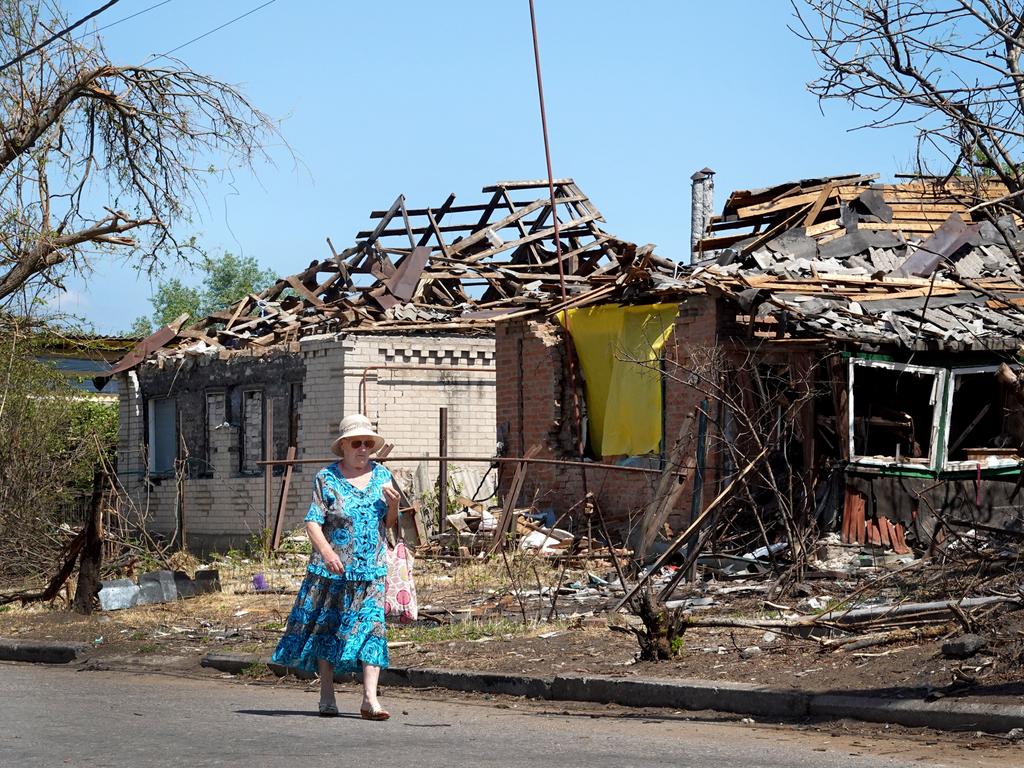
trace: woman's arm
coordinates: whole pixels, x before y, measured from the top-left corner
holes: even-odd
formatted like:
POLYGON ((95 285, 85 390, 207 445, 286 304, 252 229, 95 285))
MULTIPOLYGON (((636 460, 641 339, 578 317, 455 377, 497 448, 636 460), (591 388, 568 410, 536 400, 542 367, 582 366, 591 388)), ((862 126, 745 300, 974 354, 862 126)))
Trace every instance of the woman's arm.
POLYGON ((307 521, 305 524, 306 530, 312 545, 316 551, 320 553, 324 561, 325 567, 332 573, 338 575, 343 575, 344 569, 340 558, 327 540, 319 523, 312 521, 307 521))

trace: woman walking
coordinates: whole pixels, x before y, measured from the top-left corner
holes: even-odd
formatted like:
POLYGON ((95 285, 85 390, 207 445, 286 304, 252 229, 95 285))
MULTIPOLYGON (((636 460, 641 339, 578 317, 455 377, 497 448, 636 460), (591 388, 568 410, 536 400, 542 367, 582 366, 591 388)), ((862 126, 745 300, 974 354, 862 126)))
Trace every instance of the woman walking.
POLYGON ((319 715, 327 717, 338 715, 333 682, 335 673, 352 672, 362 667, 363 696, 360 707, 361 718, 386 721, 391 715, 379 704, 377 691, 380 669, 388 667, 388 650, 384 619, 385 541, 384 530, 397 522, 400 496, 387 469, 370 458, 385 442, 363 414, 344 417, 330 450, 341 459, 319 471, 314 480, 313 500, 304 521, 313 548, 306 573, 272 662, 320 675, 319 715))

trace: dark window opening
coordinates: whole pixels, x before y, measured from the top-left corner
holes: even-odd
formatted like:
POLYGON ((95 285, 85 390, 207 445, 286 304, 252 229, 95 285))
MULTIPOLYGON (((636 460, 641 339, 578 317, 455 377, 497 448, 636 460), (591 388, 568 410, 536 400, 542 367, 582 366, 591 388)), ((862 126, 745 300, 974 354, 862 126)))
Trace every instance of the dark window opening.
POLYGON ((928 463, 932 454, 931 437, 934 419, 936 373, 858 365, 853 367, 853 451, 855 456, 890 458, 909 463, 928 463))
POLYGON ((998 456, 1016 457, 1021 446, 1022 424, 1021 404, 998 378, 994 370, 952 375, 953 394, 949 420, 947 461, 968 461, 998 456))
POLYGON ((178 428, 176 402, 170 397, 149 400, 149 439, 148 443, 150 472, 155 475, 165 475, 173 473, 175 461, 178 457, 178 428))

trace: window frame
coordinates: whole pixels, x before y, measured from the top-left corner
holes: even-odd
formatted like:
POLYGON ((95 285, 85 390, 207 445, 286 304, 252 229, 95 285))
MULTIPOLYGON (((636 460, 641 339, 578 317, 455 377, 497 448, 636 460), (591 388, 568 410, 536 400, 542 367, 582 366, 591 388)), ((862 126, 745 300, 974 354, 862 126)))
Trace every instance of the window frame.
POLYGON ((940 444, 940 438, 945 438, 940 431, 944 424, 945 409, 944 411, 946 382, 948 378, 948 369, 936 367, 886 361, 851 356, 849 360, 847 390, 848 448, 851 465, 878 468, 894 467, 919 471, 923 469, 938 471, 944 456, 944 445, 940 444), (927 463, 899 460, 895 456, 880 458, 858 454, 855 450, 855 370, 857 366, 868 368, 878 368, 901 372, 932 375, 934 377, 930 399, 933 407, 931 428, 929 438, 929 455, 927 463))
POLYGON ((953 399, 955 392, 955 376, 989 373, 993 375, 999 368, 1000 364, 988 364, 990 365, 949 368, 946 385, 946 394, 944 400, 944 427, 942 463, 940 467, 941 471, 948 471, 953 472, 971 470, 977 470, 980 462, 982 469, 992 469, 1014 467, 1020 466, 1020 460, 1010 457, 1000 457, 992 456, 988 457, 982 462, 976 460, 968 460, 948 461, 950 433, 949 435, 948 423, 952 415, 953 399))
POLYGON ((174 474, 176 461, 179 457, 179 415, 176 398, 169 396, 147 398, 146 404, 148 433, 147 438, 147 469, 150 476, 155 477, 167 477, 174 474), (169 466, 162 468, 157 467, 158 453, 156 449, 158 442, 158 436, 162 431, 157 429, 157 413, 158 403, 170 403, 173 407, 173 448, 169 466))

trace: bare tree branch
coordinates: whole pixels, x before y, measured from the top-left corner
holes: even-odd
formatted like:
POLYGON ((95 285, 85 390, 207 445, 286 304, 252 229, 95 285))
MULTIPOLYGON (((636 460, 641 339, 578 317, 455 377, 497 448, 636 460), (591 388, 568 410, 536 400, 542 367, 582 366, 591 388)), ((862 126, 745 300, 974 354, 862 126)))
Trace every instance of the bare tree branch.
POLYGON ((234 87, 190 70, 175 59, 167 65, 116 65, 108 60, 98 37, 57 40, 29 55, 24 54, 67 21, 55 3, 45 0, 0 0, 0 58, 21 60, 0 74, 0 306, 33 281, 58 283, 63 274, 88 270, 92 255, 130 247, 135 266, 146 269, 183 255, 174 228, 187 222, 216 163, 249 166, 270 159, 264 149, 267 140, 278 135, 276 126, 234 87))

